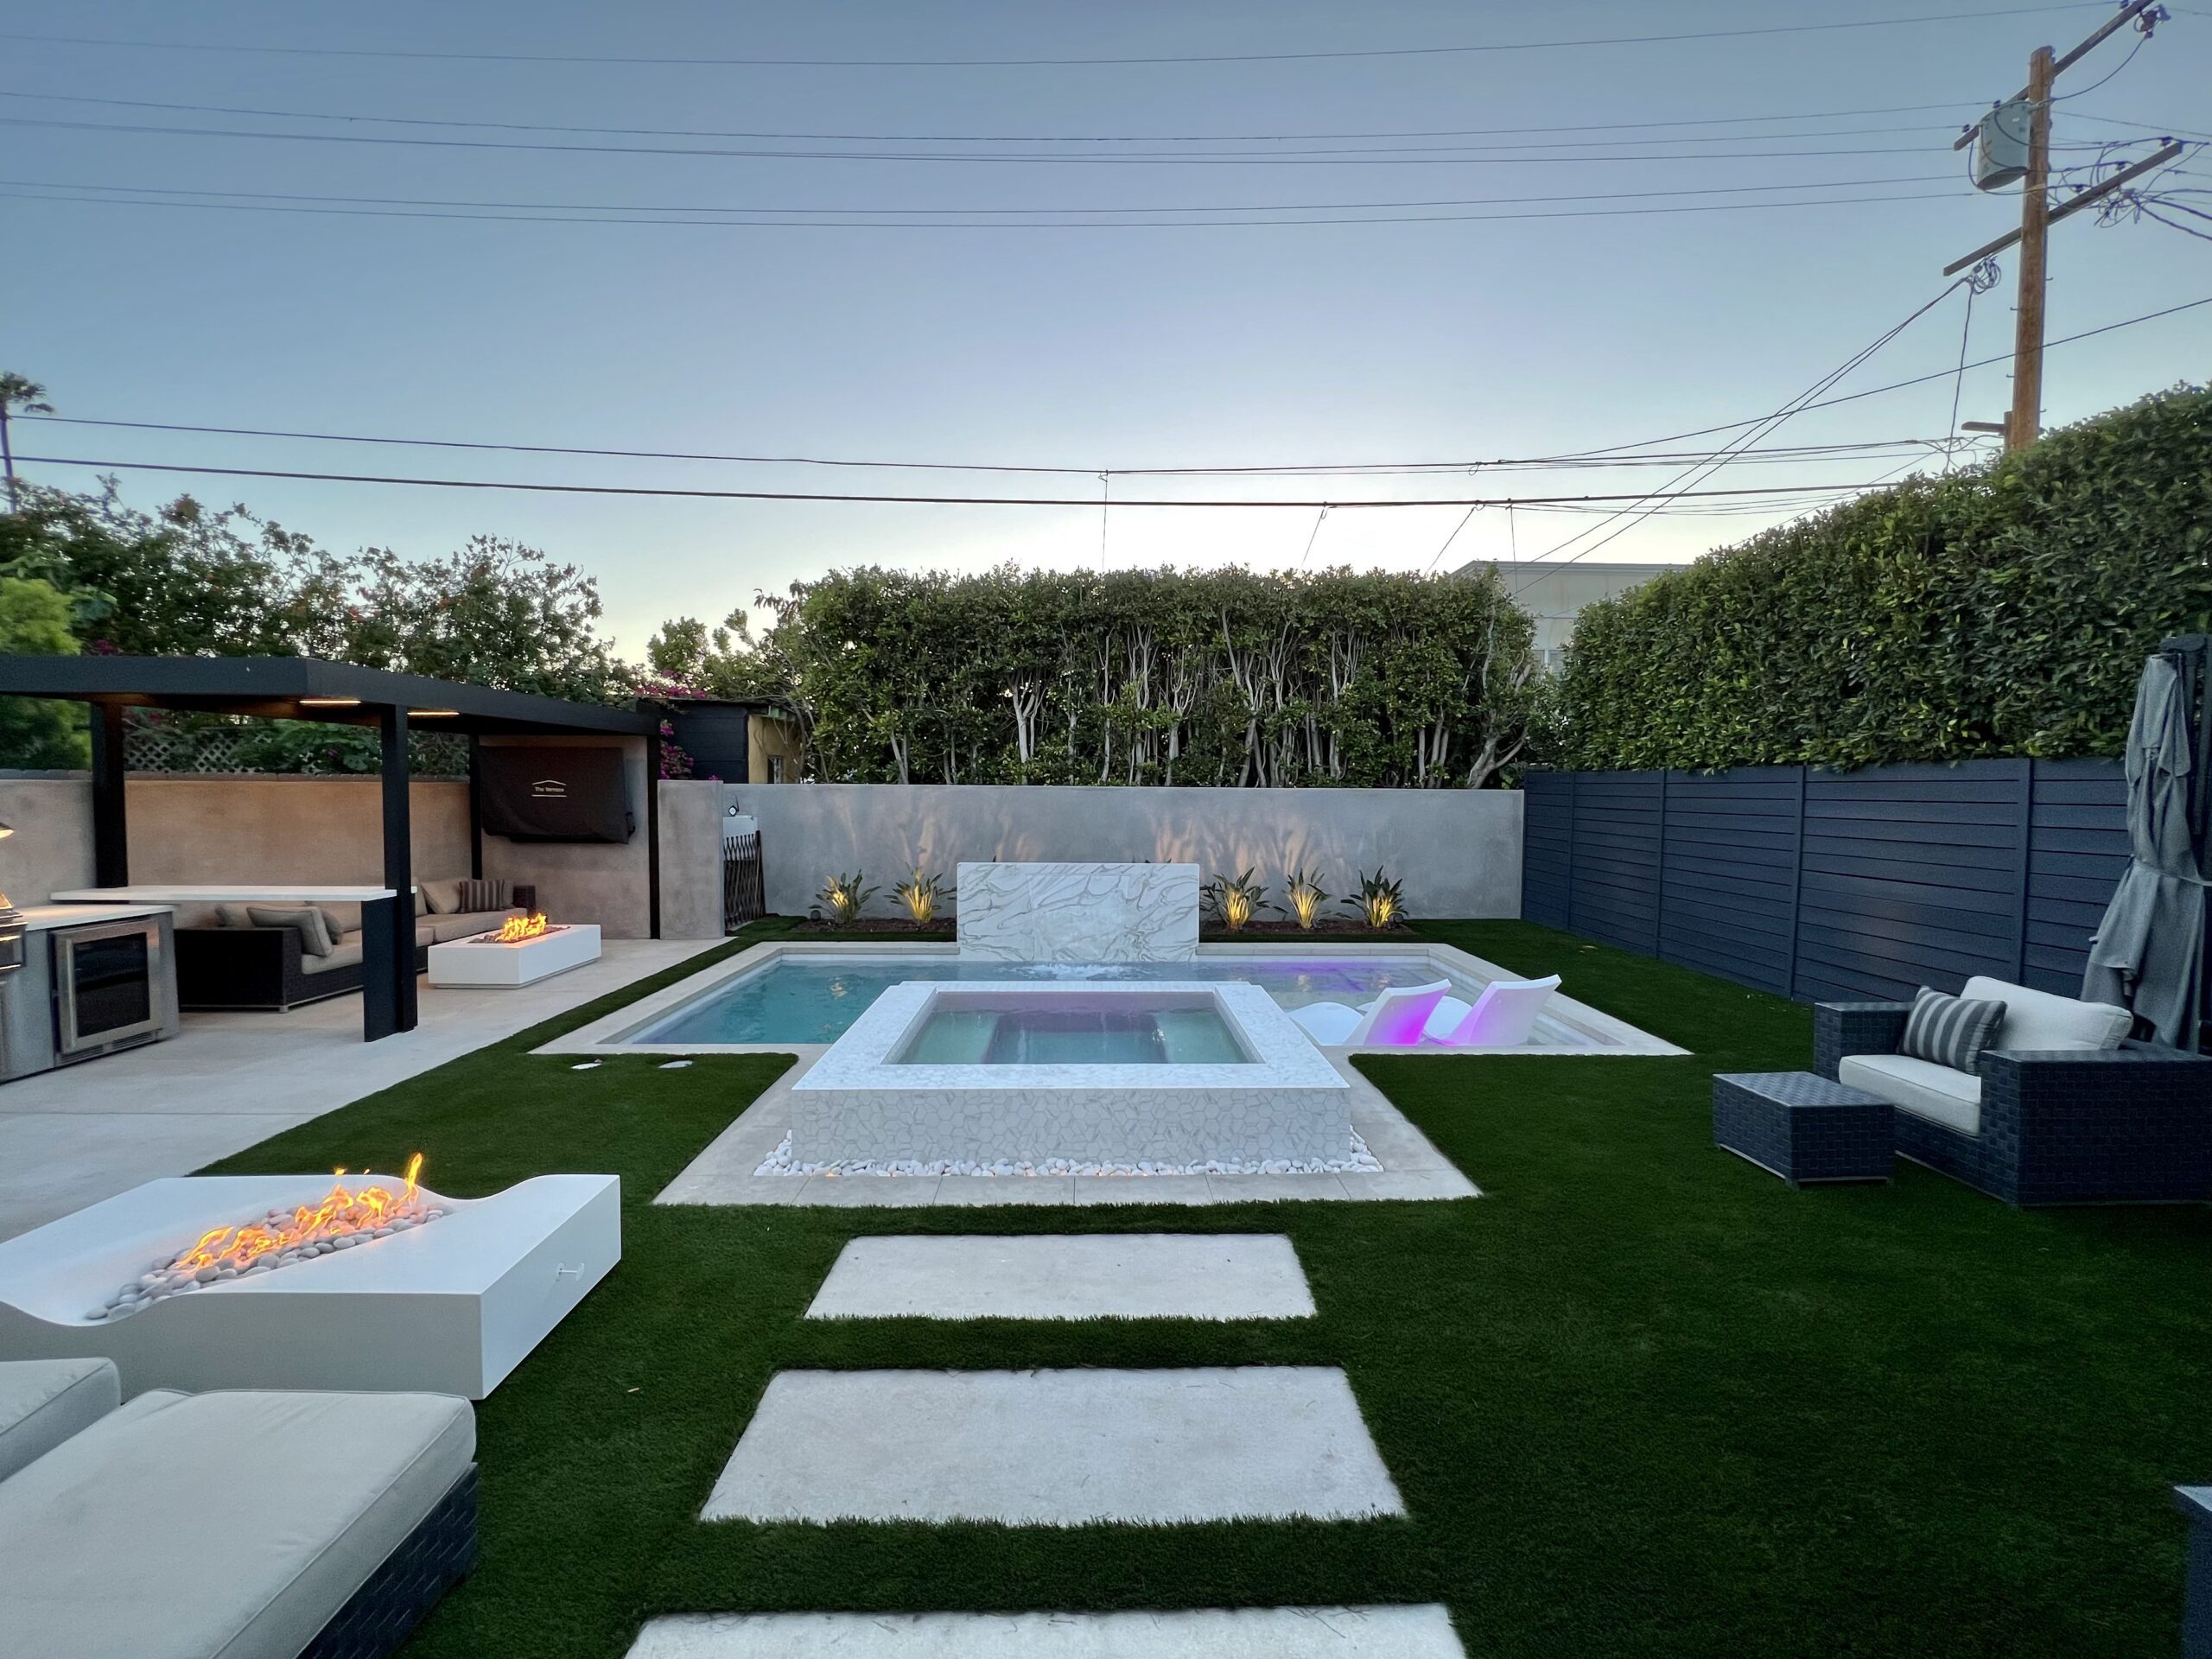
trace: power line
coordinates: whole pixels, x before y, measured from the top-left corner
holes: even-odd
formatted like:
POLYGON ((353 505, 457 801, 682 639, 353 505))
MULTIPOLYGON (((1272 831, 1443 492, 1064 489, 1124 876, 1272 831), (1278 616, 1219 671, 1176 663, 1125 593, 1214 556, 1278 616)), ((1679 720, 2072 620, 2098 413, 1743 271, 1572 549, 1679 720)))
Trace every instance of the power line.
MULTIPOLYGON (((1660 438, 1576 453, 1576 458, 1599 458, 1683 439, 1704 436, 1761 424, 1766 417, 1763 416, 1666 435, 1660 438)), ((2211 304, 2210 296, 2047 341, 2045 349, 2084 340, 2211 304)), ((1960 370, 1947 369, 1801 406, 1797 413, 1840 405, 1951 377, 1960 370)), ((1962 365, 1968 370, 2012 359, 2008 351, 1962 365)))
POLYGON ((1389 59, 1668 43, 1904 27, 2089 9, 2082 3, 2047 4, 1813 23, 1770 25, 1675 33, 1325 51, 1128 56, 900 59, 719 57, 448 51, 397 48, 276 46, 262 43, 124 40, 92 36, 4 32, 0 38, 24 42, 143 49, 291 56, 709 67, 828 67, 886 68, 1123 67, 1389 59))
MULTIPOLYGON (((1108 144, 1150 143, 1210 143, 1526 136, 1533 134, 1642 130, 1662 127, 1733 125, 1980 109, 1976 99, 1961 99, 1942 103, 1782 114, 1472 129, 1211 134, 1103 135, 830 132, 611 126, 395 116, 197 104, 35 92, 0 88, 0 98, 173 111, 491 130, 531 131, 608 136, 702 137, 805 142, 1108 144)), ((1928 130, 1924 128, 1889 128, 1866 130, 1928 130)))
POLYGON ((1636 514, 1636 507, 1657 499, 1664 501, 1681 480, 1711 477, 1729 462, 1732 448, 1749 443, 1779 426, 1873 356, 1959 288, 1971 284, 1971 277, 1961 277, 1929 300, 1769 416, 1754 423, 1713 457, 1685 468, 1675 480, 1643 497, 1638 501, 1548 550, 1542 558, 1548 561, 1566 548, 1618 520, 1627 520, 1561 563, 1572 563, 1603 548, 1649 516, 1636 514))
POLYGON ((1694 196, 1758 194, 1799 189, 1858 189, 1898 184, 1955 182, 1955 174, 1945 174, 1711 187, 1492 196, 1340 201, 1134 205, 1094 207, 950 207, 923 208, 861 207, 829 207, 528 201, 496 199, 404 198, 0 179, 0 187, 170 197, 217 197, 235 200, 353 206, 405 207, 575 213, 760 214, 783 213, 818 216, 917 217, 966 213, 993 216, 1180 214, 1238 213, 1307 213, 1669 199, 1694 196))
MULTIPOLYGON (((1685 459, 1682 455, 1641 455, 1617 462, 1544 456, 1452 461, 1166 467, 1024 465, 670 451, 381 435, 279 429, 262 429, 48 415, 23 415, 17 419, 48 424, 257 438, 505 453, 783 466, 1035 474, 1086 477, 1337 475, 1535 469, 1557 466, 1580 467, 1666 464, 1685 459)), ((1770 450, 1744 449, 1742 454, 1783 464, 1865 459, 1876 452, 1907 447, 1931 452, 1941 447, 1936 440, 1904 438, 1846 443, 1777 447, 1770 450)))
MULTIPOLYGON (((1872 155, 1924 155, 1925 148, 1910 145, 1734 152, 1723 151, 1612 156, 1444 155, 1388 153, 1374 149, 1186 154, 1148 153, 1092 156, 740 149, 702 146, 562 144, 505 140, 421 137, 385 134, 292 132, 142 123, 82 122, 48 118, 0 117, 0 125, 93 132, 394 147, 586 155, 658 156, 794 161, 857 161, 994 165, 1103 166, 1225 166, 1313 165, 1318 158, 1331 165, 1424 165, 1574 163, 1591 162, 1734 161, 1872 155)), ((1449 145, 1429 148, 1464 150, 1497 149, 1497 146, 1449 145)), ((1792 135, 1779 134, 1772 141, 1787 143, 1792 135)))
MULTIPOLYGON (((1093 507, 1100 503, 1093 497, 1027 498, 754 491, 352 474, 41 455, 18 456, 19 463, 110 470, 456 489, 684 499, 926 505, 1093 507)), ((1539 505, 1648 499, 1648 493, 1590 493, 1569 496, 1481 499, 1441 498, 1359 499, 1145 499, 1116 501, 1114 505, 1151 508, 1373 510, 1447 506, 1539 505)), ((1749 489, 1681 492, 1685 498, 1766 496, 1780 493, 1776 486, 1749 489)), ((1848 493, 1866 487, 1857 484, 1808 484, 1790 486, 1788 493, 1848 493)))
POLYGON ((1074 220, 1027 219, 1013 222, 953 219, 906 220, 810 219, 635 217, 426 211, 219 201, 194 201, 0 191, 0 197, 17 200, 208 211, 490 223, 693 226, 734 230, 759 228, 896 230, 906 231, 1154 230, 1499 222, 1536 219, 1651 215, 1864 205, 1963 199, 1975 193, 1955 189, 1866 196, 1833 196, 1744 202, 1685 203, 1662 207, 1573 209, 1508 213, 1166 220, 1074 220))
POLYGON ((2068 111, 2069 119, 2083 120, 2134 128, 2158 137, 2181 136, 2212 139, 2212 132, 2176 126, 2158 124, 2137 120, 2080 111, 2068 111))

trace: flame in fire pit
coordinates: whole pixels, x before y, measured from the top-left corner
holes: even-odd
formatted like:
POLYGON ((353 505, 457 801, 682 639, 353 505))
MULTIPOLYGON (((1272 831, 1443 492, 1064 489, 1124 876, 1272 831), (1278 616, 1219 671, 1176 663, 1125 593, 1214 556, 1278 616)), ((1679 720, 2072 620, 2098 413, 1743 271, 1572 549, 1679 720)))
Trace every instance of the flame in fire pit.
POLYGON ((541 936, 549 931, 548 917, 543 912, 536 912, 526 918, 509 918, 493 938, 496 943, 517 943, 541 936))
MULTIPOLYGON (((423 1155, 417 1152, 406 1165, 404 1188, 397 1193, 381 1185, 348 1190, 341 1179, 315 1206, 297 1206, 290 1218, 212 1230, 172 1262, 170 1272, 195 1273, 207 1268, 244 1269, 263 1258, 343 1235, 374 1230, 400 1218, 420 1219, 417 1194, 423 1155)), ((342 1179, 347 1173, 341 1167, 335 1173, 342 1179)))
POLYGON ((344 1167, 328 1194, 313 1205, 298 1205, 288 1215, 279 1210, 244 1225, 213 1228, 175 1257, 162 1259, 86 1316, 93 1321, 125 1317, 169 1296, 252 1274, 259 1274, 315 1257, 354 1248, 435 1221, 448 1213, 446 1201, 421 1191, 418 1179, 423 1156, 418 1152, 409 1160, 399 1191, 382 1184, 347 1186, 344 1167))

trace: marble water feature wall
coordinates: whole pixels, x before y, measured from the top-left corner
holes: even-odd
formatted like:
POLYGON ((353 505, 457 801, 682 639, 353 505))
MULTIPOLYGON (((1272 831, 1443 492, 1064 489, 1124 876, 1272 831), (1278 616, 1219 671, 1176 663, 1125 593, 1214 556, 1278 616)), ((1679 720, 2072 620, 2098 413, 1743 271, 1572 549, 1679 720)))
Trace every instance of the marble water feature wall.
POLYGON ((1200 877, 1197 864, 1167 862, 1103 863, 961 862, 957 869, 958 947, 963 957, 1012 962, 1078 963, 1189 960, 1198 945, 1200 877))

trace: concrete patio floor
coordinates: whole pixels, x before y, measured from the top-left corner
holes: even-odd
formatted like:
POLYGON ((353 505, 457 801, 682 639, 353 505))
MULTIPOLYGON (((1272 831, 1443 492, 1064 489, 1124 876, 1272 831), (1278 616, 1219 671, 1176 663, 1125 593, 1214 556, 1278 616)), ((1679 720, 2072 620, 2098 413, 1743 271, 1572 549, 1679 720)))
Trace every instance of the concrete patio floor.
POLYGON ((148 1180, 184 1173, 714 948, 719 940, 608 941, 600 961, 527 987, 510 990, 421 988, 417 1029, 371 1045, 361 1042, 359 995, 344 995, 289 1012, 188 1013, 177 1038, 0 1085, 0 1238, 10 1237, 148 1180))

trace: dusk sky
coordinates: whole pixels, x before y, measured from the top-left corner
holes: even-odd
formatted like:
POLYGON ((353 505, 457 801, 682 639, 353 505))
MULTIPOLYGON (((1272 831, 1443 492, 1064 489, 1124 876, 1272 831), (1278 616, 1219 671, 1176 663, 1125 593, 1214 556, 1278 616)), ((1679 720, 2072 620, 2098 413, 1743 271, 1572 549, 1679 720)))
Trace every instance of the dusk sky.
MULTIPOLYGON (((217 1, 64 7, 0 0, 0 114, 8 123, 0 365, 41 381, 65 416, 514 444, 1071 467, 1071 476, 526 454, 22 423, 19 454, 287 470, 691 488, 1097 498, 1099 469, 1452 461, 1429 476, 1114 478, 1116 496, 1306 500, 1622 493, 1664 486, 1687 466, 1512 470, 1465 464, 1611 448, 1771 413, 1944 290, 1943 265, 2018 222, 2018 191, 1977 195, 1949 143, 1963 123, 2021 86, 2031 48, 2080 40, 2109 7, 1872 0, 1774 8, 1738 0, 1541 8, 1478 3, 590 5, 567 0, 340 8, 217 1), (1719 38, 1440 51, 1719 31, 1719 38), (1726 35, 1875 19, 1898 26, 1726 35), (711 224, 734 208, 785 223, 711 224)), ((1099 510, 567 496, 126 473, 127 499, 239 500, 330 546, 440 555, 480 531, 516 537, 595 573, 626 654, 671 613, 717 617, 767 588, 848 564, 1097 566, 1099 510)), ((1114 509, 1105 522, 1106 563, 1427 567, 1552 550, 1592 518, 1533 508, 1465 508, 1376 511, 1114 509)), ((2056 162, 2082 168, 2107 143, 2212 131, 2212 10, 2179 7, 2146 45, 2120 33, 2061 79, 2056 162)), ((2052 339, 2212 296, 2212 245, 2152 222, 2103 226, 2086 213, 2052 232, 2052 339)), ((1965 296, 1953 293, 1828 395, 1944 371, 1944 378, 1791 419, 1764 446, 1942 439, 1950 429, 1965 296)), ((2050 352, 2045 419, 2067 423, 2212 367, 2212 305, 2050 352)), ((1788 517, 1799 498, 1640 521, 1593 558, 1680 560, 1788 517)), ((1860 483, 1940 456, 1887 448, 1847 455, 1752 457, 1698 482, 1708 489, 1860 483)), ((2002 283, 1974 303, 1969 358, 2010 353, 2017 258, 2006 253, 2002 283)), ((1960 418, 2001 417, 2011 383, 2003 362, 1967 374, 1960 418)), ((92 469, 29 464, 39 481, 89 487, 92 469)), ((2198 151, 2171 185, 2206 189, 2212 161, 2198 151)), ((1710 449, 1730 431, 1656 448, 1710 449)))

